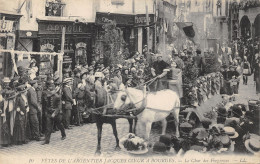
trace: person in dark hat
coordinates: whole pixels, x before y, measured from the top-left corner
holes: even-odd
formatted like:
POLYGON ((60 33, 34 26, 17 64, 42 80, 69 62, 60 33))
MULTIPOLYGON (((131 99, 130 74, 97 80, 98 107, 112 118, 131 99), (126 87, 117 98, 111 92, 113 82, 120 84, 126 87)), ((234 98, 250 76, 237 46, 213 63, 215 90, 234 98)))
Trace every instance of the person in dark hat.
POLYGON ((20 66, 16 69, 18 70, 18 74, 21 78, 23 76, 27 73, 27 69, 25 67, 21 66, 20 66))
POLYGON ((217 124, 224 124, 228 115, 228 114, 227 110, 223 107, 219 107, 217 110, 217 124))
POLYGON ((204 75, 205 59, 205 58, 206 57, 202 56, 201 51, 202 50, 198 49, 196 50, 196 54, 193 58, 194 64, 198 67, 199 71, 199 75, 202 76, 204 75))
POLYGON ((241 128, 244 130, 244 134, 249 133, 247 132, 251 133, 260 135, 259 134, 259 124, 257 123, 260 123, 255 121, 257 117, 258 119, 259 115, 258 116, 253 113, 255 112, 250 111, 246 111, 245 115, 244 116, 243 120, 240 124, 241 128))
POLYGON ((151 71, 153 78, 156 77, 158 78, 152 83, 151 82, 150 89, 152 91, 158 91, 166 88, 166 87, 163 82, 166 77, 167 71, 164 70, 167 70, 169 68, 169 64, 165 62, 162 58, 162 55, 161 54, 157 54, 157 61, 154 62, 152 66, 151 71))
POLYGON ((47 78, 46 83, 46 87, 48 87, 48 85, 54 84, 54 80, 52 76, 48 75, 47 78))
POLYGON ((40 139, 39 122, 37 115, 38 112, 41 112, 40 106, 39 106, 37 98, 38 98, 37 95, 36 88, 38 87, 38 83, 37 80, 32 80, 31 79, 30 84, 32 87, 31 86, 28 90, 27 98, 28 96, 29 113, 29 119, 31 130, 31 134, 32 140, 40 141, 42 139, 40 139))
POLYGON ((27 97, 27 86, 24 84, 17 87, 18 94, 19 93, 16 98, 16 112, 15 123, 13 129, 13 142, 16 144, 23 144, 27 143, 26 139, 27 139, 27 121, 26 115, 29 110, 28 102, 27 97))
MULTIPOLYGON (((72 93, 73 95, 75 91, 78 86, 79 82, 80 84, 81 82, 80 74, 81 70, 77 68, 75 69, 74 70, 74 77, 72 89, 72 93)), ((74 124, 78 126, 80 125, 79 122, 79 117, 78 119, 79 113, 78 109, 76 105, 77 103, 76 104, 72 106, 71 116, 72 118, 72 124, 74 124)), ((75 99, 75 97, 72 98, 75 99)))
POLYGON ((61 132, 62 139, 63 141, 66 137, 66 135, 64 127, 62 122, 61 107, 60 96, 56 93, 54 84, 50 84, 47 89, 43 94, 43 105, 46 109, 45 108, 46 116, 46 126, 45 141, 41 144, 49 144, 51 135, 53 128, 54 121, 56 122, 57 126, 61 132))
POLYGON ((10 145, 11 143, 11 137, 12 137, 10 128, 13 128, 13 123, 11 127, 11 117, 13 113, 14 109, 8 107, 12 104, 14 108, 14 104, 13 103, 16 96, 16 95, 15 91, 11 90, 2 90, 2 86, 0 85, 0 106, 0 127, 0 136, 1 134, 0 140, 0 144, 1 146, 6 147, 10 145), (5 105, 8 105, 5 110, 4 107, 5 105), (12 111, 8 111, 11 109, 12 109, 12 111), (10 102, 12 103, 9 103, 10 102))
POLYGON ((64 119, 64 123, 65 129, 73 129, 70 127, 70 123, 71 115, 72 106, 74 103, 75 105, 74 100, 72 96, 72 87, 71 89, 72 80, 71 78, 67 78, 63 80, 63 85, 64 83, 62 94, 63 92, 62 97, 63 107, 62 107, 64 119))
POLYGON ((78 111, 76 118, 76 125, 78 126, 82 125, 83 121, 83 112, 84 114, 84 118, 88 118, 90 114, 86 109, 91 97, 90 92, 87 91, 85 85, 81 82, 80 82, 75 90, 74 90, 73 94, 73 98, 75 98, 77 103, 77 113, 78 111))
POLYGON ((63 78, 66 79, 64 78, 69 78, 70 76, 71 70, 69 69, 63 69, 63 78))
POLYGON ((12 89, 15 89, 17 87, 20 77, 21 76, 14 76, 11 80, 11 81, 9 85, 12 89))
POLYGON ((43 116, 44 111, 43 113, 42 100, 42 96, 43 90, 45 86, 45 84, 41 77, 40 76, 36 77, 36 78, 38 85, 36 89, 38 103, 40 107, 39 109, 40 109, 37 114, 38 119, 39 123, 40 138, 41 137, 45 136, 43 135, 44 131, 44 128, 42 128, 46 125, 43 122, 44 114, 43 116))

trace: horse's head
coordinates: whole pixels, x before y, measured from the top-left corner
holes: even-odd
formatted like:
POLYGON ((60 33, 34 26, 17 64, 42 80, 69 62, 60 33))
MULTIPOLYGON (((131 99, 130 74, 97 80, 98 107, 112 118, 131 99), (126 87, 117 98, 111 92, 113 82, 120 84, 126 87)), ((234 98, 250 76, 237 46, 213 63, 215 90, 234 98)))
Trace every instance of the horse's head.
POLYGON ((114 103, 114 109, 117 110, 122 110, 126 108, 126 106, 127 106, 131 103, 131 99, 130 98, 128 93, 127 95, 127 89, 125 89, 120 91, 119 91, 117 95, 117 97, 114 103))

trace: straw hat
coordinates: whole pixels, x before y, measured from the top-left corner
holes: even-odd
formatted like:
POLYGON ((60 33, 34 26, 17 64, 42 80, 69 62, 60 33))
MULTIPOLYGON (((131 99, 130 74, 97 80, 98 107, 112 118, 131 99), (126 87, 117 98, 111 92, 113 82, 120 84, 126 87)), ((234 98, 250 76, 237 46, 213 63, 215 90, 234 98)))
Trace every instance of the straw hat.
POLYGON ((231 127, 224 127, 223 129, 228 136, 232 139, 232 138, 236 138, 240 135, 235 131, 235 129, 231 127))
POLYGON ((260 141, 255 138, 250 138, 249 140, 248 138, 245 142, 245 146, 248 151, 254 154, 258 154, 260 149, 260 141))

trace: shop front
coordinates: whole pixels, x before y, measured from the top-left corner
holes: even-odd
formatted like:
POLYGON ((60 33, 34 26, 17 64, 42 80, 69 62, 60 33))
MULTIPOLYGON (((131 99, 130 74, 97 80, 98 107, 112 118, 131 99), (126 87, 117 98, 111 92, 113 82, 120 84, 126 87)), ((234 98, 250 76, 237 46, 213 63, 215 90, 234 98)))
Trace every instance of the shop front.
MULTIPOLYGON (((38 19, 38 44, 37 51, 44 52, 61 52, 61 46, 62 30, 65 26, 65 33, 64 56, 65 58, 70 60, 71 65, 71 69, 74 69, 77 64, 91 63, 92 45, 93 31, 92 24, 79 23, 70 20, 66 21, 54 21, 42 20, 38 19)), ((37 62, 40 63, 44 62, 45 63, 43 67, 47 65, 52 65, 53 71, 57 71, 57 62, 58 60, 56 56, 50 59, 46 58, 37 59, 37 62), (47 64, 48 62, 49 60, 49 64, 47 64)))
MULTIPOLYGON (((16 40, 17 22, 18 24, 20 18, 22 15, 14 13, 0 11, 0 49, 7 50, 15 49, 16 40)), ((15 58, 14 54, 13 54, 6 52, 0 52, 0 79, 2 79, 4 77, 10 77, 13 75, 12 72, 12 61, 13 63, 15 58)))
POLYGON ((102 33, 104 30, 102 27, 111 20, 114 21, 115 21, 117 27, 119 27, 122 33, 123 38, 125 42, 125 47, 122 48, 127 49, 130 53, 136 50, 135 39, 137 39, 134 34, 134 28, 135 20, 135 16, 133 15, 122 14, 106 13, 97 12, 96 15, 96 23, 95 21, 96 27, 96 35, 95 46, 96 52, 95 56, 97 59, 102 58, 103 50, 103 42, 101 37, 102 33))
POLYGON ((135 17, 135 27, 138 34, 137 37, 138 37, 137 41, 138 45, 138 48, 137 48, 140 53, 142 53, 144 46, 144 45, 148 45, 150 50, 151 49, 154 50, 154 39, 155 27, 155 23, 154 14, 149 14, 148 17, 148 21, 146 14, 137 14, 135 17), (148 34, 149 31, 149 35, 148 34), (149 27, 149 30, 148 29, 149 27))

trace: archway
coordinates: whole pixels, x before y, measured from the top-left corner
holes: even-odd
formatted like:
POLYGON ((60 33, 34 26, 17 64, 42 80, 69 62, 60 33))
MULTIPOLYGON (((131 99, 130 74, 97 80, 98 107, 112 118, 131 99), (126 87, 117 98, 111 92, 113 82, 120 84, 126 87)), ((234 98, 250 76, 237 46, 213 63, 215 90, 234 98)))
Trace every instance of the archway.
POLYGON ((249 19, 248 16, 244 15, 246 16, 243 16, 240 22, 240 24, 241 34, 242 38, 250 38, 251 36, 251 24, 249 19))
POLYGON ((255 19, 254 23, 255 31, 255 37, 258 38, 260 37, 260 14, 258 14, 255 19))

